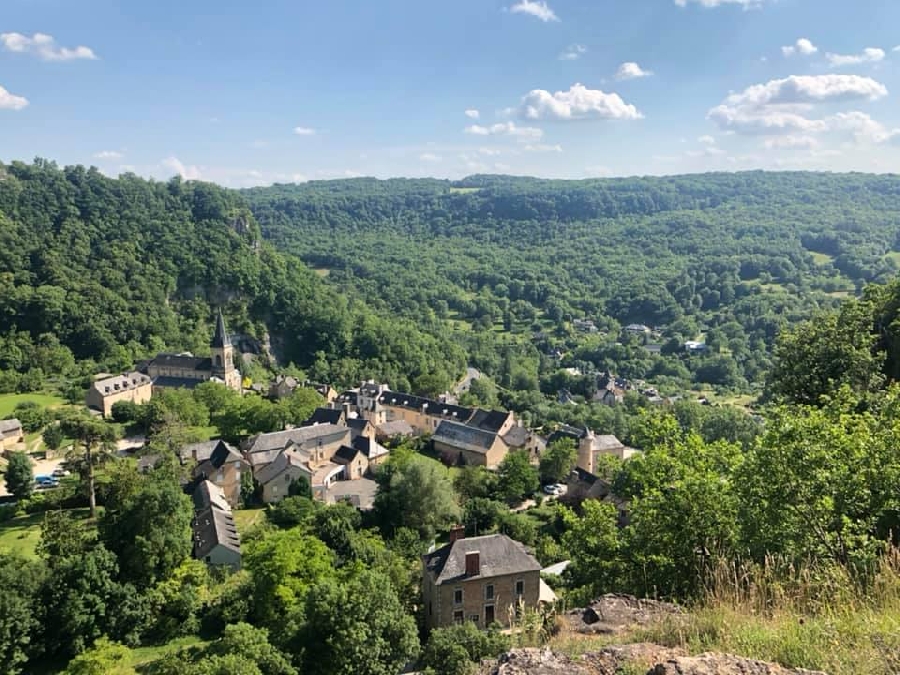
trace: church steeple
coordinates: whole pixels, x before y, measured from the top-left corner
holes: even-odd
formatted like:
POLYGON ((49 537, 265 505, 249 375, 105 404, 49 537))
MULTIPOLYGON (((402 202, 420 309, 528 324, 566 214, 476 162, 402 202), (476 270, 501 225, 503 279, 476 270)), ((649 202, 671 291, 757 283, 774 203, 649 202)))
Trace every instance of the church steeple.
POLYGON ((226 347, 232 347, 231 342, 226 329, 224 319, 221 310, 218 310, 215 332, 210 344, 211 348, 216 349, 223 349, 226 347))

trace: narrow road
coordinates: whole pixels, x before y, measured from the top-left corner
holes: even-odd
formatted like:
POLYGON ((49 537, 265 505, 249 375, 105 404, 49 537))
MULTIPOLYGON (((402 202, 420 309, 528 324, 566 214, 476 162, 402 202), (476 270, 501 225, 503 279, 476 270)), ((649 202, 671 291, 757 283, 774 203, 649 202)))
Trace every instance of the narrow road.
POLYGON ((476 369, 469 367, 467 367, 465 376, 453 387, 453 392, 456 396, 460 396, 463 394, 468 392, 472 381, 481 377, 481 373, 476 369))

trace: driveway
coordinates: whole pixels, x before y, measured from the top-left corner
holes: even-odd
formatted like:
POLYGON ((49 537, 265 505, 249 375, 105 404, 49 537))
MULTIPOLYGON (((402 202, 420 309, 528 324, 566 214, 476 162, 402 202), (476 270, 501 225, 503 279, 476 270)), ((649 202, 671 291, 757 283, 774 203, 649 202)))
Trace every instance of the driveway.
POLYGON ((476 369, 469 367, 467 367, 465 376, 455 385, 453 391, 456 396, 460 396, 463 394, 468 392, 472 381, 481 377, 481 373, 476 369))

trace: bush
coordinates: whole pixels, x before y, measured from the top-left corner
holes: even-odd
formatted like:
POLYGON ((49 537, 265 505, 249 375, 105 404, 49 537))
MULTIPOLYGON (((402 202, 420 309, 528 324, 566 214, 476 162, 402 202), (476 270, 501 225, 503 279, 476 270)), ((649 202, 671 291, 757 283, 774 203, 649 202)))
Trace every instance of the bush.
POLYGON ((467 621, 460 624, 433 630, 425 647, 422 658, 423 665, 437 675, 465 675, 474 671, 476 664, 486 658, 495 658, 510 648, 509 638, 493 628, 484 633, 474 623, 467 621))

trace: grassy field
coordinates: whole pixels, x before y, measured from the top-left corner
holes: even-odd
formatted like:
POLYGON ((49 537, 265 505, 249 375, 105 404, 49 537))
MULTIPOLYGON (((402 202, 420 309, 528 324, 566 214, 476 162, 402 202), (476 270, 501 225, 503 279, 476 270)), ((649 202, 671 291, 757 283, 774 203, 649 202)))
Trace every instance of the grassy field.
POLYGON ((138 668, 158 660, 170 653, 179 651, 186 648, 194 646, 201 646, 205 644, 203 640, 196 636, 188 636, 186 637, 178 638, 162 645, 140 647, 131 649, 130 651, 128 663, 124 664, 133 668, 138 668))
MULTIPOLYGON (((44 517, 44 513, 38 513, 15 518, 0 524, 0 553, 15 553, 28 558, 37 557, 35 552, 40 536, 41 527, 44 517)), ((89 514, 88 509, 75 509, 71 512, 81 519, 87 519, 89 514)))
POLYGON ((14 408, 20 403, 28 401, 34 402, 42 406, 51 407, 58 407, 66 403, 61 397, 53 395, 36 393, 30 393, 28 394, 8 394, 0 395, 0 419, 6 419, 12 416, 14 408))
POLYGON ((833 262, 834 256, 827 254, 816 252, 811 252, 810 255, 812 256, 813 260, 816 265, 825 265, 833 262))

